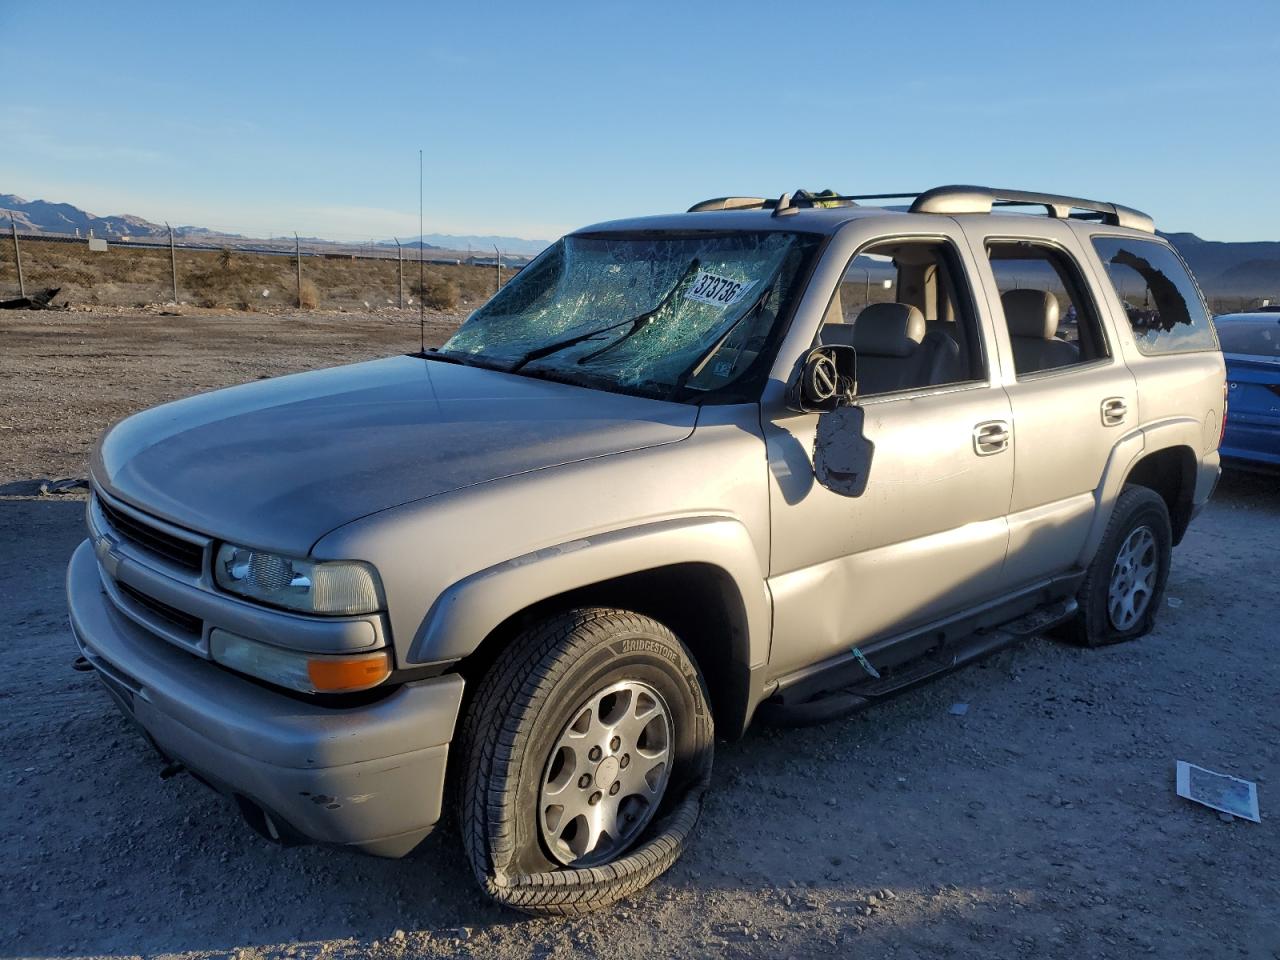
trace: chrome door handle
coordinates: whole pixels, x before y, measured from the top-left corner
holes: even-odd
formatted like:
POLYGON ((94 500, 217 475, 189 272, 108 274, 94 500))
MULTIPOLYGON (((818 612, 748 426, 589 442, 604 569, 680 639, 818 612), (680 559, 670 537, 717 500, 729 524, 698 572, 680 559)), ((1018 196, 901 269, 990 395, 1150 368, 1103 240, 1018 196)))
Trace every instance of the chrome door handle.
POLYGON ((1008 423, 1004 421, 988 421, 975 426, 973 432, 973 442, 975 453, 979 456, 988 456, 1002 451, 1008 448, 1011 437, 1008 423))
POLYGON ((1115 426, 1123 423, 1127 415, 1127 405, 1122 398, 1114 397, 1103 400, 1101 406, 1101 419, 1104 426, 1115 426))

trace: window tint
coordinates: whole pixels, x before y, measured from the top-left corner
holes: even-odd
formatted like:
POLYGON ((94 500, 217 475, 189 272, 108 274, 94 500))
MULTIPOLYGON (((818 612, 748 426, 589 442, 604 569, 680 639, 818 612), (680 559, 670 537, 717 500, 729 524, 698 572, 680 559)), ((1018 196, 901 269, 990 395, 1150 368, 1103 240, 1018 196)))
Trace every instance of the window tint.
POLYGON ((904 240, 881 243, 863 251, 850 262, 830 303, 818 338, 822 343, 851 345, 856 349, 858 394, 863 396, 985 379, 985 372, 969 293, 958 258, 947 242, 904 240))
POLYGON ((1105 358, 1109 355, 1095 305, 1084 284, 1078 265, 1067 255, 1054 247, 1023 241, 992 241, 987 244, 987 252, 998 289, 1012 348, 1016 374, 1022 376, 1105 358))
POLYGON ((1280 320, 1267 319, 1263 320, 1227 320, 1219 319, 1216 324, 1218 336, 1222 351, 1228 353, 1272 357, 1280 358, 1280 320))
POLYGON ((1100 236, 1093 238, 1093 244, 1125 309, 1140 352, 1149 355, 1217 349, 1213 329, 1199 293, 1181 260, 1171 248, 1162 243, 1128 238, 1100 236))

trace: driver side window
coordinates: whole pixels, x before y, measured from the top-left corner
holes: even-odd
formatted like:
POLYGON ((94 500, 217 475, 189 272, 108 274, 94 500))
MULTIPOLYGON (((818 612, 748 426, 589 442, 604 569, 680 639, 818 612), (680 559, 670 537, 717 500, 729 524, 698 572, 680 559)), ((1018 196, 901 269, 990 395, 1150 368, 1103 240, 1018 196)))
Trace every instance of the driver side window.
POLYGON ((850 262, 829 305, 818 338, 819 343, 850 345, 856 350, 858 396, 870 396, 986 379, 977 327, 962 266, 950 243, 934 240, 899 240, 880 243, 863 250, 850 262))

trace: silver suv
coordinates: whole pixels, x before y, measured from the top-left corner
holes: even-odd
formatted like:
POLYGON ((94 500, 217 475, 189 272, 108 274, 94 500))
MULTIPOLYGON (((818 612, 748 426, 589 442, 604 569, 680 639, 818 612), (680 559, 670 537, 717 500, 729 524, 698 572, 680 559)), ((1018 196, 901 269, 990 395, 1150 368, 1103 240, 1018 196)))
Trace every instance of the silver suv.
POLYGON ((576 914, 646 886, 681 855, 710 780, 715 736, 737 738, 758 715, 783 724, 819 721, 855 710, 1032 633, 1054 630, 1088 645, 1134 639, 1153 628, 1174 547, 1215 488, 1224 404, 1224 364, 1204 302, 1185 265, 1142 213, 1110 203, 976 187, 946 187, 903 198, 809 194, 708 200, 685 213, 594 225, 554 243, 437 350, 244 385, 147 410, 111 428, 93 454, 88 536, 67 571, 71 623, 83 658, 167 760, 233 799, 249 823, 274 841, 319 840, 394 858, 412 850, 441 818, 448 786, 466 856, 484 890, 502 903, 533 913, 576 914))

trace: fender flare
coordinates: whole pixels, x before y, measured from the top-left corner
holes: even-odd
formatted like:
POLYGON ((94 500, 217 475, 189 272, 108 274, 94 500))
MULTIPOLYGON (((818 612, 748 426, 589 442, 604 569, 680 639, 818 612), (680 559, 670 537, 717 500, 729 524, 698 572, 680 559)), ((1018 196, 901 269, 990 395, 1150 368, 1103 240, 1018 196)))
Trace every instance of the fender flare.
POLYGON ((1087 567, 1096 552, 1111 516, 1114 505, 1135 465, 1146 456, 1168 448, 1182 446, 1197 450, 1203 426, 1200 421, 1189 417, 1174 417, 1141 427, 1120 438, 1113 448, 1096 491, 1094 517, 1079 558, 1080 566, 1087 567))
POLYGON ((544 599, 615 578, 684 563, 699 563, 720 569, 737 589, 743 612, 744 629, 734 631, 732 657, 743 669, 759 668, 767 662, 771 628, 771 604, 756 549, 745 527, 737 520, 721 516, 703 516, 665 520, 576 539, 531 552, 478 571, 453 584, 436 598, 411 642, 409 664, 455 661, 471 654, 491 632, 510 617, 544 599))

